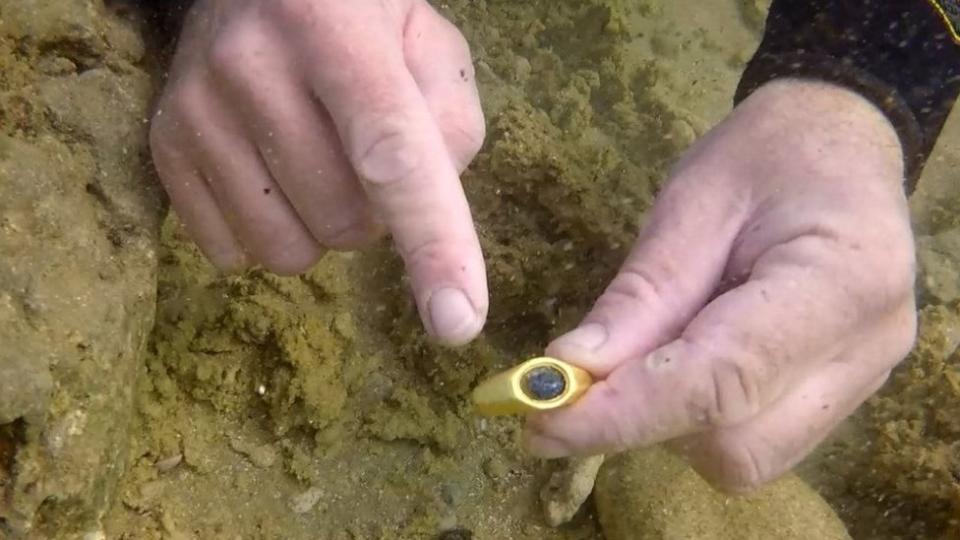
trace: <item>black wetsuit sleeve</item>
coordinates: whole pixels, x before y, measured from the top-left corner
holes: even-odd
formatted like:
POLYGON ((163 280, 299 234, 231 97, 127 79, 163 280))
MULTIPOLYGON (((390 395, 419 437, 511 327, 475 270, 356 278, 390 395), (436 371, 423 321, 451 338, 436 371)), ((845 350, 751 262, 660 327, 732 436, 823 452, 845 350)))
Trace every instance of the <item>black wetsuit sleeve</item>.
POLYGON ((815 78, 844 85, 864 95, 885 113, 896 129, 903 147, 908 191, 912 190, 918 178, 960 90, 960 36, 956 33, 960 19, 960 0, 774 0, 770 9, 762 42, 744 72, 736 93, 735 102, 739 103, 762 84, 779 77, 815 78))

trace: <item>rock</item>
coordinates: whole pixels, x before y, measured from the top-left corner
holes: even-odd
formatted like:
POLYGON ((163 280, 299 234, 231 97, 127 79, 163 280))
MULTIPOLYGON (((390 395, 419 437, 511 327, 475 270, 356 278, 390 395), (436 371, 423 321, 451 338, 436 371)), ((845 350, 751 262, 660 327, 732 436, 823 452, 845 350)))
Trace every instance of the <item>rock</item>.
POLYGON ((5 76, 0 91, 0 265, 0 537, 62 537, 96 530, 124 467, 135 383, 146 338, 152 324, 155 301, 156 246, 162 207, 154 183, 145 173, 146 117, 153 84, 149 75, 136 66, 142 59, 143 45, 135 40, 136 25, 108 13, 101 0, 0 0, 0 68, 5 76), (119 48, 102 36, 114 36, 119 48))
POLYGON ((303 514, 308 512, 314 508, 324 495, 324 490, 319 487, 315 486, 310 488, 306 491, 291 498, 290 506, 293 511, 298 514, 303 514))
POLYGON ((740 13, 741 19, 745 26, 757 34, 762 34, 764 27, 770 3, 770 0, 737 0, 736 4, 740 13))
POLYGON ((540 495, 546 520, 549 525, 556 527, 571 520, 586 500, 593 490, 596 478, 604 459, 603 454, 580 458, 571 458, 566 461, 565 465, 553 473, 548 481, 541 490, 540 495))
POLYGON ((155 466, 158 472, 165 473, 174 469, 182 463, 183 459, 183 453, 178 453, 156 462, 155 466))
POLYGON ((654 448, 630 452, 609 458, 600 471, 595 492, 596 507, 606 540, 652 540, 656 539, 739 540, 795 539, 846 540, 850 538, 839 518, 819 495, 795 476, 789 475, 749 496, 729 496, 717 492, 682 460, 662 449, 654 448))
POLYGON ((927 301, 944 304, 960 299, 960 251, 960 229, 949 229, 932 236, 922 236, 917 238, 917 254, 920 270, 920 278, 919 282, 922 298, 927 301))

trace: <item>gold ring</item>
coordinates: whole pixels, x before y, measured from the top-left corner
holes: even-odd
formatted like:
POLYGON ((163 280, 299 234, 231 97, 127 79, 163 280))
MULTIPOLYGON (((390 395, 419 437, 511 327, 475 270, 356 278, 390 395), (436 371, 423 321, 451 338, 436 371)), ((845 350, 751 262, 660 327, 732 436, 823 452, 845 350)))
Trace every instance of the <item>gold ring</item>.
POLYGON ((513 368, 490 377, 475 388, 472 395, 474 405, 479 413, 488 416, 521 414, 554 409, 571 404, 585 392, 593 382, 591 375, 585 370, 553 358, 539 357, 527 361, 513 368))

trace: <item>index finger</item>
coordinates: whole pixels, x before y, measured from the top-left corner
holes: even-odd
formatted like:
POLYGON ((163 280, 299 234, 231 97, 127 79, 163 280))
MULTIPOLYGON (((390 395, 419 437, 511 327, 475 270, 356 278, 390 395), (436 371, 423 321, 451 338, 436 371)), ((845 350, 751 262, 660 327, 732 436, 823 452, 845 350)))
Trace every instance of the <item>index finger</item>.
POLYGON ((404 60, 402 31, 412 3, 397 2, 406 8, 395 12, 381 7, 382 3, 330 3, 318 21, 320 28, 310 34, 311 45, 305 49, 318 56, 308 63, 312 88, 331 115, 349 157, 379 218, 387 225, 409 273, 420 313, 430 334, 448 344, 463 344, 478 334, 485 320, 488 303, 485 273, 480 245, 457 171, 444 142, 443 135, 404 60))

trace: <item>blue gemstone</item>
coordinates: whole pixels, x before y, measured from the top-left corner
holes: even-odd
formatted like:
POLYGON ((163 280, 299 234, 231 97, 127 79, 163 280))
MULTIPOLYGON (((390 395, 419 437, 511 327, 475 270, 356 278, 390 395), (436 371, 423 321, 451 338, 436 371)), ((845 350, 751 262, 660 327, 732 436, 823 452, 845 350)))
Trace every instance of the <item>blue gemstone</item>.
POLYGON ((563 375, 558 369, 548 366, 541 366, 534 369, 527 373, 524 379, 526 393, 532 397, 539 400, 551 400, 561 395, 564 391, 566 387, 566 381, 563 375))

